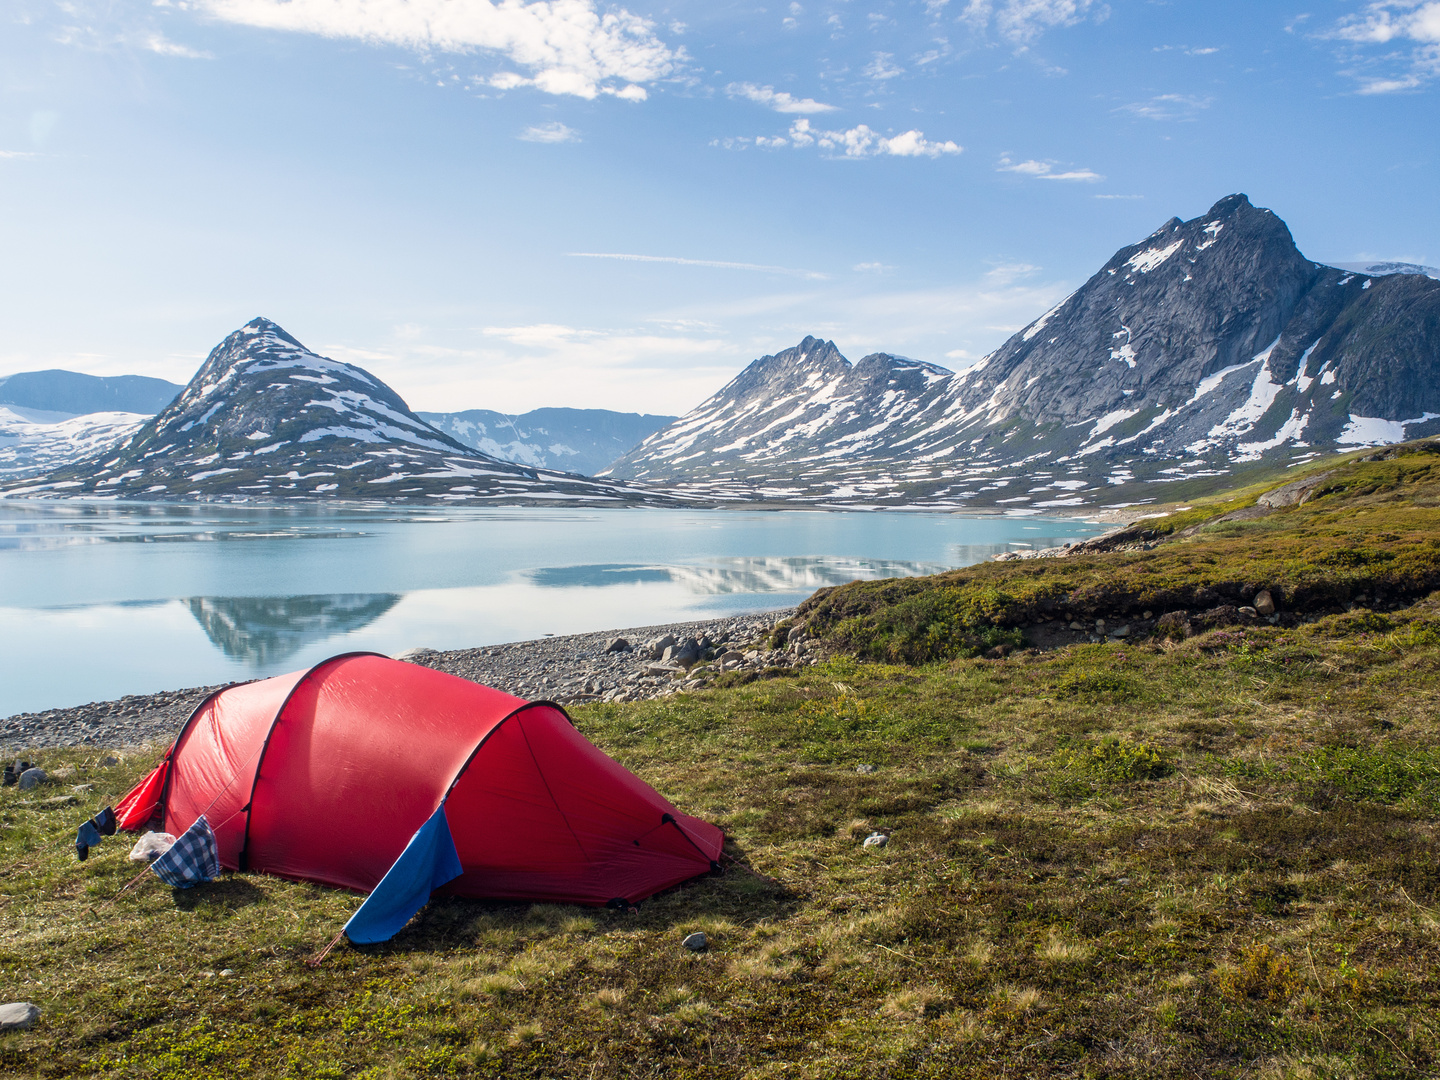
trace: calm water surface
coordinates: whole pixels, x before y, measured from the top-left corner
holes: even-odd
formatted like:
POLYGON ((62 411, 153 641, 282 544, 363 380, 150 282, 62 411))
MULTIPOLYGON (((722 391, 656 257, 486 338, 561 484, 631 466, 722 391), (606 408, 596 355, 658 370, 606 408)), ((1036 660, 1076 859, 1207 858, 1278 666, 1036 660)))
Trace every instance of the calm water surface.
POLYGON ((392 654, 408 647, 461 648, 560 634, 653 624, 792 605, 818 588, 856 579, 916 575, 979 562, 1000 551, 1071 543, 1101 530, 1096 524, 1034 517, 969 518, 945 514, 632 510, 313 509, 0 502, 0 716, 177 687, 260 677, 301 668, 335 653, 361 648, 392 654))

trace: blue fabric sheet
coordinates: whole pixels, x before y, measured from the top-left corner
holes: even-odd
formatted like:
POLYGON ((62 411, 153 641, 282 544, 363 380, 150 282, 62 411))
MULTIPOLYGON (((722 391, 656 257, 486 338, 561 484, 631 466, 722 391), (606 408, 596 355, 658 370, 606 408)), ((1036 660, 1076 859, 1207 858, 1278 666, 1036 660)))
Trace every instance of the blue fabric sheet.
POLYGON ((404 850, 364 903, 344 926, 344 932, 351 942, 359 944, 377 943, 391 938, 426 904, 432 891, 459 876, 463 871, 442 804, 412 837, 404 850))

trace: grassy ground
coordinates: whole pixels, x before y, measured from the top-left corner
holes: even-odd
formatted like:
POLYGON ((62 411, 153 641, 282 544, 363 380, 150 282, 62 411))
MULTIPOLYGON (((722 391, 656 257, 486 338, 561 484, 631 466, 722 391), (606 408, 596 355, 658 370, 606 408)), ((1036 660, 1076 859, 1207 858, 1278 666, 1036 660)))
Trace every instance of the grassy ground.
MULTIPOLYGON (((1440 730, 1440 598, 1395 591, 1381 604, 1328 614, 1296 627, 1226 627, 1180 640, 1076 645, 1062 650, 889 666, 840 654, 801 673, 649 703, 577 708, 580 729, 677 803, 724 826, 745 869, 696 880, 628 913, 438 899, 387 946, 337 949, 317 971, 303 965, 361 901, 343 892, 244 874, 179 893, 150 880, 110 902, 134 869, 115 839, 78 865, 69 844, 79 817, 122 791, 156 756, 139 753, 106 770, 93 752, 51 751, 42 762, 76 772, 35 792, 0 792, 0 998, 36 1001, 46 1012, 32 1031, 0 1037, 3 1075, 365 1077, 475 1075, 555 1077, 1117 1076, 1413 1077, 1440 1069, 1440 730), (711 951, 689 955, 679 940, 696 928, 711 936, 711 951), (889 846, 865 849, 860 840, 879 829, 889 846), (53 802, 86 782, 80 803, 53 802)), ((1366 482, 1288 515, 1290 530, 1311 529, 1311 548, 1383 551, 1440 536, 1418 473, 1387 488, 1366 482)), ((1217 526, 1147 552, 1093 557, 1102 575, 1227 543, 1290 544, 1285 526, 1269 518, 1217 526)), ((1030 580, 1029 563, 983 570, 983 588, 1030 580)))

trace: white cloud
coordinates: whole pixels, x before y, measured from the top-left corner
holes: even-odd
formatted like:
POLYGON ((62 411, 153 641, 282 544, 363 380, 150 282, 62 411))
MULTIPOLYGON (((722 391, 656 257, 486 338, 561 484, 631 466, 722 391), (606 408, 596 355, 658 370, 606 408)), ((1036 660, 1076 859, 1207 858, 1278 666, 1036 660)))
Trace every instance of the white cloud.
POLYGON ((959 18, 979 30, 993 28, 1001 37, 1014 44, 1025 46, 1049 29, 1077 24, 1093 9, 1099 19, 1108 15, 1108 7, 1090 0, 988 0, 970 0, 959 18))
POLYGON ((904 71, 890 62, 894 54, 877 52, 870 63, 861 71, 865 76, 873 80, 882 81, 888 80, 902 75, 904 71))
POLYGON ((643 83, 652 83, 675 72, 685 59, 683 50, 672 50, 655 35, 653 23, 621 8, 600 13, 592 0, 462 0, 196 0, 202 8, 221 20, 259 28, 307 33, 401 47, 424 53, 495 53, 532 73, 528 77, 506 73, 490 83, 503 89, 527 84, 547 93, 591 99, 605 93, 629 100, 645 100, 643 83))
POLYGON ((1195 118, 1201 110, 1208 108, 1213 99, 1181 94, 1166 94, 1153 97, 1147 101, 1125 104, 1112 111, 1127 113, 1139 118, 1159 121, 1172 120, 1190 120, 1195 118))
POLYGON ((1103 175, 1088 169, 1075 169, 1055 172, 1055 163, 1051 161, 1030 160, 1015 162, 1006 156, 1001 158, 995 171, 1016 173, 1038 179, 1075 182, 1096 182, 1104 179, 1103 175))
POLYGON ((1381 0, 1367 5, 1363 13, 1343 17, 1326 36, 1344 41, 1353 46, 1357 58, 1365 67, 1402 62, 1406 71, 1375 75, 1347 72, 1360 80, 1359 94, 1385 94, 1415 89, 1440 76, 1440 0, 1381 0), (1363 47, 1410 42, 1410 49, 1392 50, 1380 57, 1367 58, 1363 47))
POLYGON ((666 256, 657 256, 623 253, 570 252, 568 257, 603 259, 650 263, 662 263, 713 268, 761 272, 819 280, 826 280, 829 276, 820 272, 769 265, 710 260, 703 260, 666 256))
POLYGON ((896 267, 879 262, 863 262, 857 264, 852 267, 853 271, 859 273, 875 273, 884 274, 893 271, 896 267))
POLYGON ((214 59, 213 54, 205 51, 196 50, 182 44, 171 41, 165 38, 163 34, 155 33, 146 38, 145 46, 148 50, 162 56, 193 59, 214 59))
POLYGON ((1091 197, 1096 199, 1107 200, 1136 200, 1143 199, 1144 195, 1134 194, 1096 194, 1091 197))
POLYGON ((39 153, 28 151, 0 150, 0 159, 30 159, 40 157, 39 153))
POLYGON ((772 109, 776 112, 788 114, 814 114, 835 111, 835 106, 819 102, 810 98, 797 98, 785 91, 777 91, 769 86, 761 86, 751 83, 731 83, 726 88, 726 93, 733 98, 743 98, 772 109))
POLYGON ((522 141, 551 144, 581 141, 578 132, 561 122, 555 121, 540 125, 527 127, 518 137, 522 141))
POLYGON ((790 141, 797 147, 817 146, 822 149, 840 151, 845 157, 860 158, 881 156, 922 157, 934 158, 963 152, 963 147, 952 141, 934 142, 925 139, 921 131, 913 129, 892 137, 883 136, 863 124, 844 131, 829 131, 812 128, 809 119, 798 119, 792 125, 789 132, 790 141))

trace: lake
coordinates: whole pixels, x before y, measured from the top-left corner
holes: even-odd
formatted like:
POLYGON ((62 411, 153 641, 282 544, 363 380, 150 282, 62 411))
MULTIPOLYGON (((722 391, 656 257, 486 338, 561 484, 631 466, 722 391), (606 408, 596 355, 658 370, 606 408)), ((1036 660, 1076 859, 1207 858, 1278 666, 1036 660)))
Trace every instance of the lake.
POLYGON ((690 620, 793 605, 818 588, 852 580, 922 574, 980 562, 999 552, 1075 542, 1102 530, 1094 523, 1029 516, 983 517, 901 512, 611 510, 285 507, 0 501, 0 716, 160 690, 261 677, 305 667, 335 653, 363 649, 393 654, 409 647, 462 648, 562 634, 690 620))

